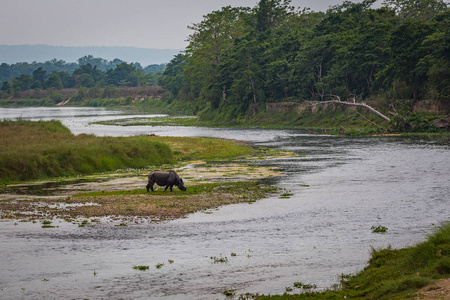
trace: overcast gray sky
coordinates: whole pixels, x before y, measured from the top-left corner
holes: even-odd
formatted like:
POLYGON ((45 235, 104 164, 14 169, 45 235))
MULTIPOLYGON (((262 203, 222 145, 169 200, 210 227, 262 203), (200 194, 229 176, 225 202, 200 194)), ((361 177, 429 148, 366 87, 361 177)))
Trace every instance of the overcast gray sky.
MULTIPOLYGON (((206 14, 227 5, 255 7, 259 0, 127 0, 0 0, 0 44, 6 45, 39 44, 45 44, 59 46, 128 46, 146 48, 169 49, 183 49, 188 45, 185 41, 191 32, 187 26, 201 21, 206 14)), ((291 5, 302 8, 308 7, 316 11, 325 11, 331 5, 341 4, 344 0, 292 0, 291 5)))

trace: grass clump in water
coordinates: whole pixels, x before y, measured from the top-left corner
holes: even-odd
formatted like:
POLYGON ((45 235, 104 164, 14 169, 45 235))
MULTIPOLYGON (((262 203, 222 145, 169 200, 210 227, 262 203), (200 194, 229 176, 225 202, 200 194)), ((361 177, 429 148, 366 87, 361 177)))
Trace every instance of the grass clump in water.
POLYGON ((372 226, 371 229, 373 233, 386 233, 388 229, 389 228, 380 225, 378 226, 372 226))
POLYGON ((134 266, 133 269, 143 271, 149 270, 149 266, 145 266, 141 265, 142 266, 134 266))

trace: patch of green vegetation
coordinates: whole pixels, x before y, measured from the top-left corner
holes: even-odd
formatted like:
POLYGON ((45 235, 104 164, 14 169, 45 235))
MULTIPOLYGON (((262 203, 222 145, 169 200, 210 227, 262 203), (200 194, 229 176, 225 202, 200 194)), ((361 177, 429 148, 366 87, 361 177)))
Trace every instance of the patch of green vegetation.
POLYGON ((52 221, 48 220, 44 220, 43 219, 41 228, 54 228, 57 226, 51 225, 52 223, 52 221))
POLYGON ((299 282, 294 282, 293 286, 296 288, 301 289, 308 290, 312 289, 316 289, 317 287, 317 285, 313 284, 306 284, 299 282))
POLYGON ((98 137, 86 134, 74 135, 59 121, 31 121, 20 120, 16 121, 0 121, 0 129, 2 133, 0 139, 0 180, 5 183, 62 176, 72 176, 82 174, 92 174, 98 172, 113 171, 118 169, 147 167, 149 165, 160 165, 174 162, 174 156, 168 145, 157 141, 152 141, 145 137, 98 137))
MULTIPOLYGON (((341 280, 341 288, 322 292, 309 292, 293 295, 288 294, 267 296, 254 295, 253 299, 341 299, 345 298, 360 299, 403 299, 416 297, 417 290, 437 280, 450 277, 450 222, 438 228, 426 241, 420 243, 413 247, 395 250, 389 247, 384 249, 373 249, 371 255, 368 266, 355 275, 342 275, 341 280)), ((300 287, 304 288, 304 284, 293 284, 300 287)))
POLYGON ((386 233, 388 229, 389 228, 380 225, 378 226, 372 226, 371 229, 373 233, 386 233))
POLYGON ((163 263, 159 263, 154 266, 158 269, 162 268, 165 264, 163 263))
POLYGON ((294 195, 293 193, 287 192, 283 192, 285 193, 281 194, 279 198, 282 199, 287 199, 294 195))
POLYGON ((189 137, 168 137, 150 136, 148 140, 164 143, 169 145, 173 151, 176 160, 181 161, 201 160, 210 161, 230 160, 251 155, 256 155, 260 150, 248 146, 242 142, 211 138, 189 137))
MULTIPOLYGON (((195 195, 203 193, 210 193, 214 191, 231 192, 238 192, 242 190, 253 190, 256 185, 255 181, 249 181, 245 182, 209 182, 188 186, 187 191, 182 191, 175 187, 172 192, 166 191, 163 189, 159 189, 154 192, 147 192, 146 189, 125 190, 117 191, 112 191, 90 192, 73 195, 73 197, 87 197, 110 196, 142 195, 158 195, 175 196, 188 197, 191 195, 195 195)), ((261 185, 259 191, 266 193, 274 192, 278 189, 273 186, 269 186, 261 185)))
POLYGON ((78 223, 78 227, 93 227, 95 226, 91 224, 88 222, 90 221, 86 219, 84 220, 80 223, 78 223))
POLYGON ((115 120, 111 120, 95 122, 93 124, 109 125, 124 126, 205 126, 206 124, 199 121, 198 118, 192 116, 186 117, 187 116, 179 117, 174 117, 163 117, 141 118, 130 118, 115 120))
POLYGON ((229 289, 231 290, 227 290, 223 292, 223 296, 224 295, 228 297, 232 297, 235 296, 236 292, 234 289, 229 289))
POLYGON ((220 257, 215 257, 217 256, 210 257, 212 261, 213 259, 214 263, 226 263, 228 262, 228 258, 227 257, 223 257, 221 254, 220 257))
POLYGON ((149 270, 149 266, 145 266, 141 265, 139 266, 133 266, 133 269, 143 271, 149 270))

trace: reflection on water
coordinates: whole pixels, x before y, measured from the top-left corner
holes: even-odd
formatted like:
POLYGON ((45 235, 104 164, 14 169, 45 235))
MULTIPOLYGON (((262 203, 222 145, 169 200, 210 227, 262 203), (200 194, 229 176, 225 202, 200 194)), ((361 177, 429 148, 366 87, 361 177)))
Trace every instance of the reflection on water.
POLYGON ((401 138, 356 138, 306 135, 300 132, 284 130, 252 130, 164 127, 112 127, 87 125, 93 120, 108 118, 99 109, 99 116, 65 116, 61 118, 73 131, 109 135, 131 135, 152 132, 160 135, 209 136, 242 139, 262 145, 298 152, 302 157, 264 160, 259 163, 280 167, 287 175, 276 179, 278 185, 294 195, 284 200, 276 196, 250 204, 241 204, 226 206, 210 214, 196 213, 187 218, 161 224, 130 224, 126 227, 116 227, 104 224, 89 229, 62 223, 58 229, 43 229, 28 223, 0 223, 1 254, 7 257, 0 261, 0 298, 10 299, 21 298, 75 298, 146 299, 224 299, 223 291, 233 289, 239 294, 247 292, 268 294, 283 293, 296 282, 315 284, 322 288, 329 287, 338 281, 338 274, 360 271, 368 260, 371 247, 405 247, 421 240, 435 227, 450 218, 449 203, 450 187, 448 176, 450 161, 448 144, 401 138), (386 234, 371 233, 371 226, 383 225, 389 229, 386 234), (150 271, 132 270, 134 265, 149 265, 150 271), (227 257, 227 263, 215 263, 210 257, 227 257), (156 264, 165 264, 157 270, 156 264))

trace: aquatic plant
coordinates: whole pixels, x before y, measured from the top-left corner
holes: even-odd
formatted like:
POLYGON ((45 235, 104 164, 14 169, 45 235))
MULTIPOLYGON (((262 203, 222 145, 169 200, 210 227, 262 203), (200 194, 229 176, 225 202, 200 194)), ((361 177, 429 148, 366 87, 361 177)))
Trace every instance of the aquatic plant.
POLYGON ((43 222, 42 220, 42 224, 41 228, 54 228, 57 227, 49 224, 52 224, 52 221, 48 220, 44 220, 43 222))
POLYGON ((141 266, 133 266, 133 269, 138 270, 144 271, 149 270, 149 266, 139 265, 141 266))
POLYGON ((236 292, 234 289, 229 289, 231 290, 227 290, 223 292, 223 296, 224 295, 228 297, 232 297, 235 296, 236 292))
POLYGON ((162 268, 165 264, 163 263, 158 263, 158 265, 157 263, 155 267, 158 269, 162 268))
POLYGON ((371 229, 373 233, 386 233, 388 229, 389 228, 380 225, 378 226, 372 226, 371 229))
POLYGON ((219 256, 221 257, 217 257, 215 256, 210 258, 215 262, 213 263, 226 263, 228 262, 228 258, 226 257, 222 257, 222 255, 219 256))

